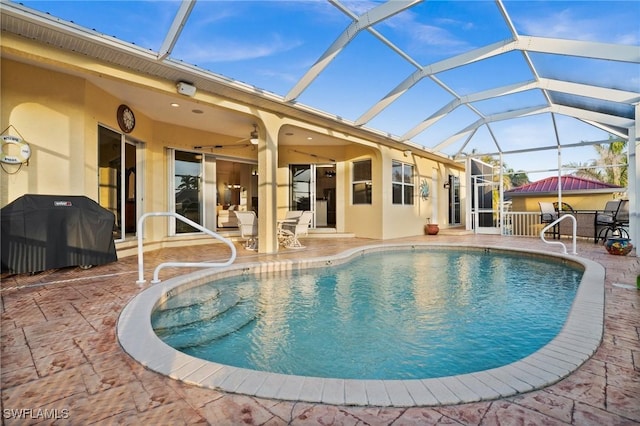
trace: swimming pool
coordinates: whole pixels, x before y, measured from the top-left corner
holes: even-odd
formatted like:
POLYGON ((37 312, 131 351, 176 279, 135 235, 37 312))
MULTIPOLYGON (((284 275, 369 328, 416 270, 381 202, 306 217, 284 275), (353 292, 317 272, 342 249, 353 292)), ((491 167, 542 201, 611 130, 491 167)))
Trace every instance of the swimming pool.
POLYGON ((317 377, 393 380, 451 376, 499 367, 530 355, 554 338, 564 324, 584 268, 556 261, 507 253, 488 253, 477 250, 408 250, 367 254, 339 266, 275 274, 257 279, 252 275, 242 275, 215 281, 179 294, 157 307, 152 316, 153 329, 165 343, 189 355, 227 365, 269 372, 317 377))
MULTIPOLYGON (((373 246, 351 250, 334 257, 313 259, 300 262, 275 262, 235 265, 218 274, 203 271, 167 281, 146 290, 132 300, 122 313, 118 323, 118 337, 124 350, 147 367, 177 379, 202 386, 263 397, 335 404, 393 406, 433 405, 466 402, 503 397, 545 386, 566 376, 591 356, 599 344, 602 332, 602 315, 604 274, 601 265, 579 258, 559 255, 553 257, 554 261, 567 262, 584 268, 582 279, 569 315, 560 333, 541 349, 505 366, 446 377, 396 380, 378 379, 359 380, 355 379, 308 377, 296 375, 255 371, 200 359, 175 350, 160 341, 151 328, 151 315, 154 309, 185 289, 197 287, 211 280, 213 276, 220 277, 274 271, 282 272, 309 267, 317 268, 347 262, 366 253, 409 249, 446 250, 450 247, 414 245, 408 246, 373 246)), ((504 251, 499 248, 467 248, 463 250, 487 252, 504 251)), ((545 253, 529 251, 526 256, 545 256, 545 253)))

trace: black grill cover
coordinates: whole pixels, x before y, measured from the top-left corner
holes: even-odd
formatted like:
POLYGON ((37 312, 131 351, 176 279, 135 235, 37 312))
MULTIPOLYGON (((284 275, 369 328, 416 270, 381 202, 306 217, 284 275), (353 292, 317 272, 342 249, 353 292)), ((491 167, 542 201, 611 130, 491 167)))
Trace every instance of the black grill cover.
POLYGON ((64 267, 98 265, 117 261, 113 233, 115 218, 113 214, 89 198, 82 196, 24 195, 1 209, 1 270, 16 273, 36 272, 64 267))

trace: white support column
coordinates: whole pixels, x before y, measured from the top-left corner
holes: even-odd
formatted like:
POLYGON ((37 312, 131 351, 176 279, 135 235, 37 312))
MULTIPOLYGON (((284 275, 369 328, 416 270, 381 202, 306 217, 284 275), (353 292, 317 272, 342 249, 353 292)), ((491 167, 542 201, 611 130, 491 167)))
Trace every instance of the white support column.
POLYGON ((629 137, 627 145, 628 161, 628 186, 629 208, 630 217, 629 218, 629 234, 635 247, 635 252, 637 256, 640 252, 638 245, 640 242, 640 188, 638 172, 640 169, 640 158, 637 154, 638 148, 640 144, 640 127, 638 124, 640 121, 640 104, 635 104, 635 125, 629 128, 629 137))
POLYGON ((505 214, 504 205, 504 175, 503 171, 504 169, 503 156, 502 151, 499 156, 499 200, 499 204, 498 208, 499 212, 499 222, 500 234, 504 236, 504 229, 505 231, 504 222, 504 212, 505 214))
POLYGON ((557 149, 558 161, 557 165, 558 169, 558 185, 557 189, 558 203, 558 215, 562 215, 562 158, 561 149, 559 145, 557 149))
POLYGON ((557 154, 558 182, 557 191, 558 213, 558 217, 561 215, 563 210, 562 205, 562 155, 561 150, 560 139, 555 118, 555 114, 551 114, 551 116, 557 147, 557 154))
POLYGON ((278 250, 277 229, 277 182, 278 160, 278 138, 279 125, 273 120, 269 120, 267 116, 263 116, 263 125, 266 127, 259 126, 258 163, 258 253, 276 253, 278 250))

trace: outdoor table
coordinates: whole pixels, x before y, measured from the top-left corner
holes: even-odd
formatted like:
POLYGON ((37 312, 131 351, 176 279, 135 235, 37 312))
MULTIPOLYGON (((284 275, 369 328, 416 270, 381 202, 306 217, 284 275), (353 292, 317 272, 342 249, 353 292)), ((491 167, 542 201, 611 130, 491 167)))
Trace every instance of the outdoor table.
MULTIPOLYGON (((574 210, 574 212, 562 212, 561 215, 570 214, 576 218, 577 225, 576 236, 583 237, 593 238, 596 232, 595 225, 595 220, 596 210, 574 210)), ((565 235, 572 236, 572 221, 568 220, 560 221, 560 235, 565 235)))

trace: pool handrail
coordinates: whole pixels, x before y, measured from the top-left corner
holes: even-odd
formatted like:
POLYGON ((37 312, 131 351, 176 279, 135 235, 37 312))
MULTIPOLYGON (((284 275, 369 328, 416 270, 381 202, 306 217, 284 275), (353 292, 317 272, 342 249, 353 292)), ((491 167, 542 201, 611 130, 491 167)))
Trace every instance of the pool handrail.
POLYGON ((231 257, 225 262, 166 262, 162 263, 155 268, 152 283, 155 284, 160 282, 158 276, 161 269, 165 267, 193 267, 208 268, 229 266, 235 261, 237 253, 236 249, 232 241, 179 214, 172 212, 150 212, 142 215, 138 220, 137 228, 138 252, 138 277, 137 284, 143 284, 146 282, 144 278, 144 265, 143 240, 143 224, 147 217, 167 216, 171 216, 227 244, 231 250, 231 257))
POLYGON ((544 236, 545 232, 563 220, 567 218, 571 218, 573 223, 572 224, 572 234, 573 250, 572 254, 577 254, 576 248, 577 242, 577 221, 574 215, 566 214, 561 216, 557 219, 546 226, 541 230, 540 236, 543 242, 550 244, 557 244, 563 246, 563 254, 567 254, 567 250, 565 244, 559 241, 547 241, 544 236))

